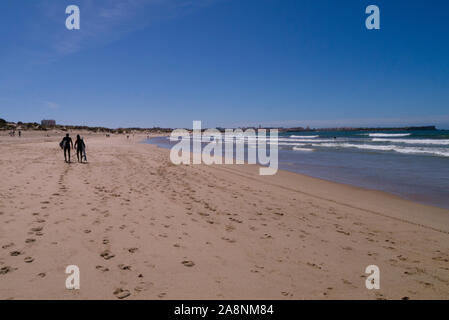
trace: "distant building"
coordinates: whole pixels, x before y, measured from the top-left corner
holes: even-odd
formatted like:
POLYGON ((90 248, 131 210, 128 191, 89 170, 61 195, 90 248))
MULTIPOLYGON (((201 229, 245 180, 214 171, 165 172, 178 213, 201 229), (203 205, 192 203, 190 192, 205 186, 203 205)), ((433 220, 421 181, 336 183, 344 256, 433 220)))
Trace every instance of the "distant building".
POLYGON ((41 123, 42 126, 48 126, 48 127, 52 126, 56 126, 56 121, 54 120, 42 120, 41 123))

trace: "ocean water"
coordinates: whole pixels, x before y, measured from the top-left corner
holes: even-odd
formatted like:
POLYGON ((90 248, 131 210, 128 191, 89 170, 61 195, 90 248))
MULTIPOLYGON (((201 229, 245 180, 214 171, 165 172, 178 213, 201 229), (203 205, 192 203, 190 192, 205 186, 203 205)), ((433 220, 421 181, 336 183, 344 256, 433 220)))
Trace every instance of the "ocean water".
MULTIPOLYGON (((388 192, 410 200, 441 207, 449 209, 449 131, 437 130, 433 131, 399 131, 377 132, 356 131, 314 132, 292 132, 279 134, 279 168, 327 180, 388 192)), ((146 142, 169 148, 177 143, 165 137, 151 138, 146 142)), ((255 140, 245 141, 245 149, 255 147, 255 140)), ((204 145, 209 143, 209 139, 203 139, 204 145)))

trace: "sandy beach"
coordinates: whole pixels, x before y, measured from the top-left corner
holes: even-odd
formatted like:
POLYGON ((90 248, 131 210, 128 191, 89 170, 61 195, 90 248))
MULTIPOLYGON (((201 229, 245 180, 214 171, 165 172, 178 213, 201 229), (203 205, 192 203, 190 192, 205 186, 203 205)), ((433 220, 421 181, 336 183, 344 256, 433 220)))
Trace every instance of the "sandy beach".
POLYGON ((280 170, 275 176, 259 176, 255 165, 172 165, 169 159, 169 151, 152 145, 140 143, 144 136, 112 135, 109 139, 103 135, 86 135, 88 164, 65 164, 58 143, 63 135, 25 132, 22 138, 0 135, 0 299, 334 299, 449 299, 449 210, 418 204, 384 193, 326 181, 280 170), (365 286, 365 267, 375 264, 380 268, 380 290, 368 290, 365 286), (76 265, 80 268, 81 290, 68 290, 65 286, 66 277, 65 270, 68 265, 76 265))

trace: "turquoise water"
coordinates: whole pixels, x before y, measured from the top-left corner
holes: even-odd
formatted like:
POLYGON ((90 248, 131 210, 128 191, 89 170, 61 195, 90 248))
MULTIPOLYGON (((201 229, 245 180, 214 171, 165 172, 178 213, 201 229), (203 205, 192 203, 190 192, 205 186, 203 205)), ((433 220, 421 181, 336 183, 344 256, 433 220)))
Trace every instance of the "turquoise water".
MULTIPOLYGON (((436 130, 434 131, 393 131, 376 132, 354 131, 316 132, 298 132, 280 133, 279 138, 279 168, 308 175, 319 178, 387 192, 398 195, 404 198, 449 209, 449 131, 436 130)), ((166 137, 151 139, 147 142, 168 148, 177 142, 172 142, 166 137)))

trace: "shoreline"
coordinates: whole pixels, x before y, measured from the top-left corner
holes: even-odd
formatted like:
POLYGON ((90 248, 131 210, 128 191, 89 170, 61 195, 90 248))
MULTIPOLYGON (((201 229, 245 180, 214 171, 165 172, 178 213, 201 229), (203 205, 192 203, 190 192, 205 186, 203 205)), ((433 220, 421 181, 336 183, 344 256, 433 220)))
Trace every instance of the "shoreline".
POLYGON ((128 140, 125 136, 86 135, 88 164, 65 164, 57 143, 62 136, 56 135, 44 143, 39 135, 18 142, 0 136, 0 159, 3 181, 0 187, 0 299, 116 299, 126 295, 125 299, 426 299, 448 299, 449 221, 448 210, 419 204, 384 193, 336 183, 281 170, 274 176, 258 176, 258 165, 189 165, 173 166, 167 156, 169 150, 150 144, 139 144, 142 134, 128 140), (372 264, 378 265, 381 271, 381 290, 365 289, 365 267, 372 264), (65 289, 65 267, 73 264, 79 266, 81 273, 81 290, 65 289))
MULTIPOLYGON (((258 169, 261 165, 250 165, 246 164, 242 165, 223 165, 211 165, 207 166, 220 170, 222 166, 224 171, 278 187, 284 189, 300 193, 323 200, 336 203, 382 216, 423 227, 432 229, 435 231, 449 234, 449 209, 444 208, 408 199, 395 194, 380 190, 372 189, 359 186, 320 178, 301 173, 296 172, 283 169, 279 169, 275 175, 266 177, 258 175, 258 169), (379 208, 378 198, 383 198, 392 202, 392 206, 406 206, 411 209, 409 218, 397 215, 392 209, 390 215, 379 212, 379 208), (295 181, 306 180, 303 186, 299 187, 295 185, 295 181), (363 197, 365 203, 361 206, 356 204, 363 197), (421 211, 427 211, 432 217, 422 215, 421 211), (288 181, 288 185, 281 185, 280 181, 284 182, 288 181), (370 196, 375 197, 376 201, 370 201, 370 196), (358 201, 354 201, 353 197, 357 197, 358 201), (331 192, 323 191, 331 189, 331 192), (277 175, 283 178, 276 178, 277 175)), ((162 147, 155 146, 163 150, 170 150, 162 147)))
MULTIPOLYGON (((283 168, 279 168, 278 171, 283 171, 315 179, 322 181, 331 183, 335 183, 339 185, 343 185, 361 189, 367 191, 380 192, 385 194, 389 196, 396 197, 400 199, 425 206, 428 206, 444 210, 447 210, 449 215, 449 207, 441 206, 431 201, 421 201, 417 199, 418 195, 411 195, 407 196, 398 192, 396 193, 380 189, 372 188, 355 183, 338 181, 309 174, 283 168)), ((139 142, 143 144, 157 145, 157 143, 146 142, 149 140, 146 138, 139 142)), ((169 150, 170 149, 163 146, 157 146, 161 148, 169 150)), ((168 137, 168 135, 160 135, 159 137, 168 137)), ((150 138, 155 138, 155 136, 150 138)))

